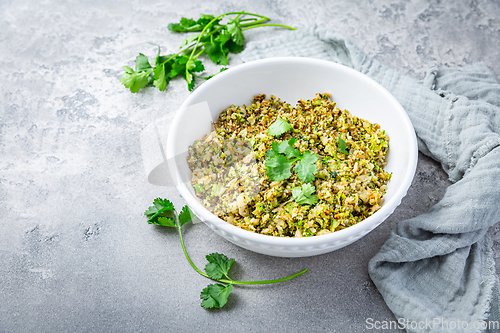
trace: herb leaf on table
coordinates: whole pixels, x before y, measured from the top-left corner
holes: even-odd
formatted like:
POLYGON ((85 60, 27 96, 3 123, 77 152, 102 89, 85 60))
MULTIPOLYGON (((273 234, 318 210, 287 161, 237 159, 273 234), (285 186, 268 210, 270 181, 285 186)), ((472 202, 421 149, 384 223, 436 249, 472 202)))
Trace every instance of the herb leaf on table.
POLYGON ((218 283, 216 284, 210 284, 205 288, 201 291, 200 297, 203 301, 202 300, 201 306, 207 309, 210 308, 220 308, 224 306, 227 302, 229 295, 232 290, 232 284, 224 285, 218 283))
POLYGON ((127 66, 124 66, 123 68, 125 72, 120 79, 120 81, 125 87, 129 88, 132 93, 137 93, 141 89, 148 85, 149 81, 150 72, 138 72, 127 66))
POLYGON ((234 285, 245 285, 270 284, 282 282, 290 280, 307 272, 307 269, 283 278, 269 280, 253 281, 238 281, 234 280, 229 277, 229 271, 234 261, 223 254, 213 253, 206 256, 208 262, 205 267, 205 272, 202 271, 193 263, 186 250, 181 230, 185 224, 192 221, 195 216, 188 206, 184 206, 178 215, 175 209, 173 203, 166 199, 157 198, 153 200, 153 205, 148 208, 144 214, 148 219, 148 223, 169 227, 173 227, 177 229, 184 254, 190 264, 200 275, 218 282, 214 284, 210 284, 201 291, 200 298, 202 299, 201 306, 205 308, 222 308, 227 302, 234 285))
POLYGON ((228 259, 225 255, 217 253, 213 253, 206 256, 206 260, 210 262, 206 264, 205 269, 210 278, 215 279, 219 279, 223 277, 229 278, 228 273, 235 259, 228 259))

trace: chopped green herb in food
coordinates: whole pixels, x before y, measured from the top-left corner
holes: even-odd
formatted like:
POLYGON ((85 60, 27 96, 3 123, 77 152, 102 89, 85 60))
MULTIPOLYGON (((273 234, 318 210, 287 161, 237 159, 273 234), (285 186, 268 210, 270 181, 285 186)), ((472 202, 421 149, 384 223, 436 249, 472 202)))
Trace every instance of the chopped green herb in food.
POLYGON ((221 112, 212 132, 190 146, 187 161, 192 171, 191 182, 201 203, 214 214, 227 222, 246 230, 262 234, 283 237, 302 237, 322 235, 344 229, 365 219, 380 209, 380 200, 384 196, 391 174, 384 170, 389 143, 389 137, 379 125, 357 117, 344 110, 339 109, 327 93, 321 93, 311 100, 299 100, 295 107, 272 95, 268 100, 264 94, 255 96, 250 105, 231 106, 221 112), (205 188, 204 192, 198 191, 198 187, 205 188))
POLYGON ((347 154, 349 153, 346 148, 347 146, 346 142, 341 138, 339 137, 338 141, 339 147, 339 151, 342 153, 347 154))
POLYGON ((158 225, 177 228, 182 248, 186 258, 196 272, 205 277, 221 283, 210 284, 201 291, 200 298, 202 299, 201 306, 205 308, 222 308, 226 303, 234 285, 249 285, 278 283, 290 280, 305 273, 308 269, 303 270, 287 277, 278 279, 257 281, 240 281, 232 280, 229 276, 229 271, 235 259, 229 259, 225 255, 217 253, 213 253, 206 256, 208 262, 205 267, 205 272, 201 271, 191 260, 186 250, 183 239, 181 230, 183 225, 193 220, 194 216, 188 206, 184 206, 179 214, 175 211, 173 203, 166 199, 157 198, 153 202, 153 206, 151 206, 143 213, 149 218, 147 223, 158 225))

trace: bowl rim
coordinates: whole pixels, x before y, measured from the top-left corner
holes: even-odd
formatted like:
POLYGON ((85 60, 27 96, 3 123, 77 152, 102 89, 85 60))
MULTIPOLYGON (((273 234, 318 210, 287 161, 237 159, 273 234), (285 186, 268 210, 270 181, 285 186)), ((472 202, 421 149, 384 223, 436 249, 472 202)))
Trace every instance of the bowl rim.
MULTIPOLYGON (((280 237, 260 234, 237 227, 224 221, 210 212, 191 194, 185 183, 179 183, 175 186, 195 215, 212 229, 217 228, 226 233, 247 241, 266 245, 283 246, 290 247, 316 245, 326 243, 331 243, 364 234, 372 230, 385 220, 401 202, 412 182, 415 174, 418 158, 418 146, 414 128, 407 113, 401 105, 389 91, 370 77, 352 68, 333 62, 320 59, 304 57, 274 57, 250 61, 230 68, 203 83, 192 92, 180 106, 172 122, 167 141, 167 160, 172 157, 169 153, 173 148, 173 139, 177 134, 178 123, 182 112, 188 106, 192 105, 196 96, 217 83, 239 72, 266 65, 289 63, 306 65, 310 64, 328 66, 338 70, 346 72, 377 87, 398 109, 404 125, 408 130, 408 148, 409 152, 408 167, 399 187, 389 201, 384 202, 380 209, 372 215, 358 223, 344 229, 323 235, 307 237, 280 237)), ((172 163, 170 172, 179 178, 179 172, 176 164, 172 163)))

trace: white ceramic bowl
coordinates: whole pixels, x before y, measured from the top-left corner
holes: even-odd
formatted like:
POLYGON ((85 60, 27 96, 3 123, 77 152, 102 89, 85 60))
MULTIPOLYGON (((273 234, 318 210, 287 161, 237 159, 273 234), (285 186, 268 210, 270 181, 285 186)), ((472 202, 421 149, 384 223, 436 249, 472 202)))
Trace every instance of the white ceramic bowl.
POLYGON ((405 111, 395 98, 383 87, 370 78, 350 68, 331 62, 309 58, 272 58, 250 62, 236 66, 214 77, 201 85, 187 98, 172 122, 167 141, 167 158, 170 162, 170 172, 173 177, 184 180, 177 184, 178 190, 194 213, 213 231, 227 240, 246 249, 268 255, 284 257, 304 257, 330 252, 350 244, 364 236, 385 220, 401 202, 411 183, 416 169, 418 149, 414 129, 405 111), (329 93, 339 108, 348 110, 354 115, 380 125, 390 137, 388 160, 385 170, 393 173, 380 208, 376 213, 354 226, 327 235, 299 238, 286 238, 263 235, 244 230, 225 222, 209 212, 197 199, 189 180, 190 171, 186 161, 187 147, 210 131, 210 120, 189 116, 183 111, 184 107, 207 101, 212 119, 216 119, 219 113, 232 104, 236 105, 249 104, 253 96, 263 93, 269 97, 272 94, 294 106, 299 99, 313 99, 316 93, 329 93), (191 125, 186 128, 186 121, 191 125))

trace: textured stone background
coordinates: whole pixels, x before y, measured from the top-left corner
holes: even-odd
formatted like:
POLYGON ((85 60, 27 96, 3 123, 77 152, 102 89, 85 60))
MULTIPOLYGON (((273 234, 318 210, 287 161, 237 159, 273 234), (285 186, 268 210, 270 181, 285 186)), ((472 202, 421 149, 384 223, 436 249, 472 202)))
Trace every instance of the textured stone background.
MULTIPOLYGON (((200 13, 213 14, 241 10, 267 15, 275 22, 301 27, 318 24, 341 32, 383 63, 417 79, 423 78, 428 63, 435 60, 456 67, 481 60, 500 78, 500 3, 496 0, 420 1, 371 0, 211 1, 64 1, 2 0, 0 4, 0 213, 0 332, 193 332, 197 331, 258 332, 368 332, 365 321, 369 318, 381 321, 396 320, 368 277, 366 264, 382 245, 397 222, 424 212, 440 199, 449 184, 438 163, 421 156, 413 184, 401 205, 387 221, 360 241, 336 252, 309 258, 286 259, 264 256, 241 249, 218 237, 202 224, 187 227, 185 233, 186 245, 195 263, 204 267, 204 255, 217 251, 236 259, 233 278, 248 280, 281 277, 309 267, 307 274, 290 282, 276 285, 235 288, 227 306, 222 311, 206 311, 200 307, 199 292, 210 282, 193 271, 184 258, 175 232, 147 225, 142 214, 156 196, 168 197, 180 208, 184 203, 174 189, 149 185, 143 170, 139 141, 140 131, 154 119, 175 111, 188 95, 184 81, 174 80, 164 94, 152 88, 132 95, 118 81, 122 65, 131 65, 139 51, 153 57, 157 49, 146 42, 160 43, 165 50, 176 48, 184 37, 168 33, 167 24, 183 17, 197 17, 200 13)), ((274 28, 249 30, 247 40, 256 40, 287 31, 274 28)), ((496 226, 491 229, 496 252, 500 253, 500 228, 496 226)), ((239 64, 236 55, 230 64, 239 64)))

